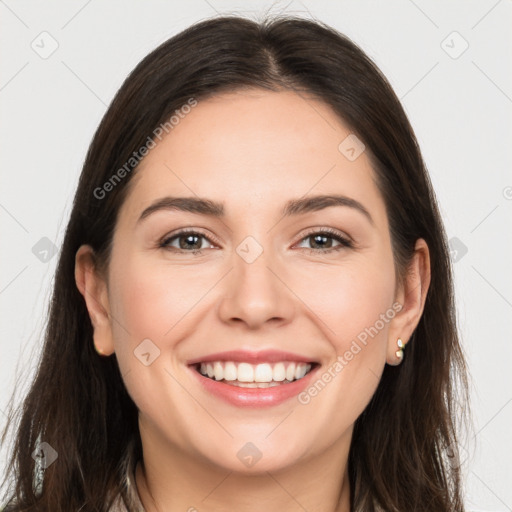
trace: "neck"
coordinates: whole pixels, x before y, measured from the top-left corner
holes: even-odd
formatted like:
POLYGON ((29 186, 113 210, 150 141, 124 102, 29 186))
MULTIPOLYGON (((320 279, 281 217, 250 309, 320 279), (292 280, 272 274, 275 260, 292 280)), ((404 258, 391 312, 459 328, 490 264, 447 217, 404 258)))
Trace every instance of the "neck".
POLYGON ((222 468, 173 446, 162 449, 161 443, 145 443, 143 438, 144 455, 136 470, 136 486, 146 512, 212 512, 222 510, 236 510, 240 512, 285 512, 301 510, 314 510, 318 512, 350 512, 350 492, 347 465, 350 439, 342 439, 327 451, 296 462, 287 468, 253 474, 246 474, 222 468))

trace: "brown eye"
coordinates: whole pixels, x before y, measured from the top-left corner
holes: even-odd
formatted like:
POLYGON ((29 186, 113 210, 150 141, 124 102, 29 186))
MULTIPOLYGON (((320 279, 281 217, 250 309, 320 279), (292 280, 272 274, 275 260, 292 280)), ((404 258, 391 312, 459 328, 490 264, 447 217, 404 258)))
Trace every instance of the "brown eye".
POLYGON ((180 249, 201 249, 203 237, 199 235, 187 234, 185 235, 181 235, 177 237, 179 244, 180 249))
POLYGON ((177 233, 170 237, 166 237, 160 244, 160 247, 164 248, 168 248, 190 252, 197 252, 203 249, 211 247, 212 245, 206 237, 200 233, 191 231, 185 231, 177 233))
POLYGON ((313 235, 308 237, 309 241, 310 239, 311 248, 316 249, 320 249, 331 248, 333 245, 333 237, 320 234, 316 234, 318 235, 313 235))
POLYGON ((328 231, 320 231, 309 234, 300 241, 299 246, 304 248, 313 252, 327 252, 339 250, 345 247, 352 247, 351 241, 342 236, 338 233, 332 233, 328 231), (309 246, 301 245, 305 243, 309 246))

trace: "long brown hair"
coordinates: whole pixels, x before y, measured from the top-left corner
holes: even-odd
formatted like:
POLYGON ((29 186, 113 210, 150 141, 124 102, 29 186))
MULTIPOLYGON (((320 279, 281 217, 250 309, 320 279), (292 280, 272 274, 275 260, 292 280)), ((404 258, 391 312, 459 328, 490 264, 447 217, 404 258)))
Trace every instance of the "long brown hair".
POLYGON ((8 487, 5 498, 16 511, 106 511, 117 494, 126 495, 124 475, 129 463, 142 455, 136 407, 125 389, 115 355, 103 358, 94 350, 91 325, 85 303, 76 286, 74 276, 75 254, 82 244, 91 244, 98 258, 98 265, 108 265, 114 227, 134 170, 130 167, 106 194, 97 192, 154 134, 154 130, 192 97, 197 101, 222 92, 258 87, 273 91, 288 90, 318 98, 334 110, 367 147, 387 209, 396 268, 402 277, 418 237, 426 240, 430 251, 432 277, 422 317, 408 345, 405 360, 399 367, 386 366, 375 395, 355 425, 349 458, 352 511, 463 511, 459 468, 447 459, 456 460, 455 383, 466 389, 464 361, 457 334, 450 263, 445 234, 432 187, 414 134, 398 98, 375 64, 349 39, 322 23, 286 16, 257 22, 229 15, 200 22, 168 40, 142 60, 121 87, 107 111, 91 143, 80 178, 57 269, 42 358, 30 390, 19 411, 19 420, 10 422, 16 433, 7 477, 8 487), (43 440, 58 452, 58 461, 45 470, 42 486, 34 486, 34 448, 43 440))

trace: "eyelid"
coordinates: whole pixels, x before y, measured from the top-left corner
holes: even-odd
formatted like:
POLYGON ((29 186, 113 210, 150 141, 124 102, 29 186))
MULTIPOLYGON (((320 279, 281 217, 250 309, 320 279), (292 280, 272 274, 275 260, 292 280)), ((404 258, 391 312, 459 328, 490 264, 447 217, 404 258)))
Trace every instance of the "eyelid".
POLYGON ((351 246, 355 244, 354 240, 347 234, 343 232, 333 228, 327 227, 312 227, 314 228, 309 228, 304 232, 301 233, 299 238, 295 241, 293 245, 295 245, 303 240, 309 236, 316 234, 327 234, 335 238, 339 238, 347 244, 351 246))
POLYGON ((171 240, 183 234, 191 233, 201 235, 213 245, 217 245, 218 246, 222 245, 220 241, 213 234, 207 233, 201 228, 197 228, 190 226, 191 227, 180 228, 165 235, 159 240, 159 246, 167 243, 171 240))

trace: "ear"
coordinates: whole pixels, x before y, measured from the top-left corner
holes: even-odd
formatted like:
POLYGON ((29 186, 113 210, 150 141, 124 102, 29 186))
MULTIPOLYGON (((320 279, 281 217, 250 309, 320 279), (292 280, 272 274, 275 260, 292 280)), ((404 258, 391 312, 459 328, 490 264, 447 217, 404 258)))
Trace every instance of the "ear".
POLYGON ((94 250, 88 245, 82 245, 77 252, 75 258, 75 279, 77 287, 84 298, 93 328, 93 339, 96 350, 100 355, 107 356, 111 355, 114 351, 113 338, 110 319, 110 311, 108 298, 107 285, 104 279, 99 273, 95 263, 94 250))
POLYGON ((399 365, 402 359, 395 354, 400 349, 396 342, 400 338, 405 346, 407 344, 418 324, 422 315, 428 290, 430 283, 431 275, 429 249, 424 239, 417 239, 415 246, 414 253, 408 266, 402 283, 397 290, 395 301, 402 306, 400 310, 393 319, 390 326, 387 353, 387 363, 391 365, 399 365))

